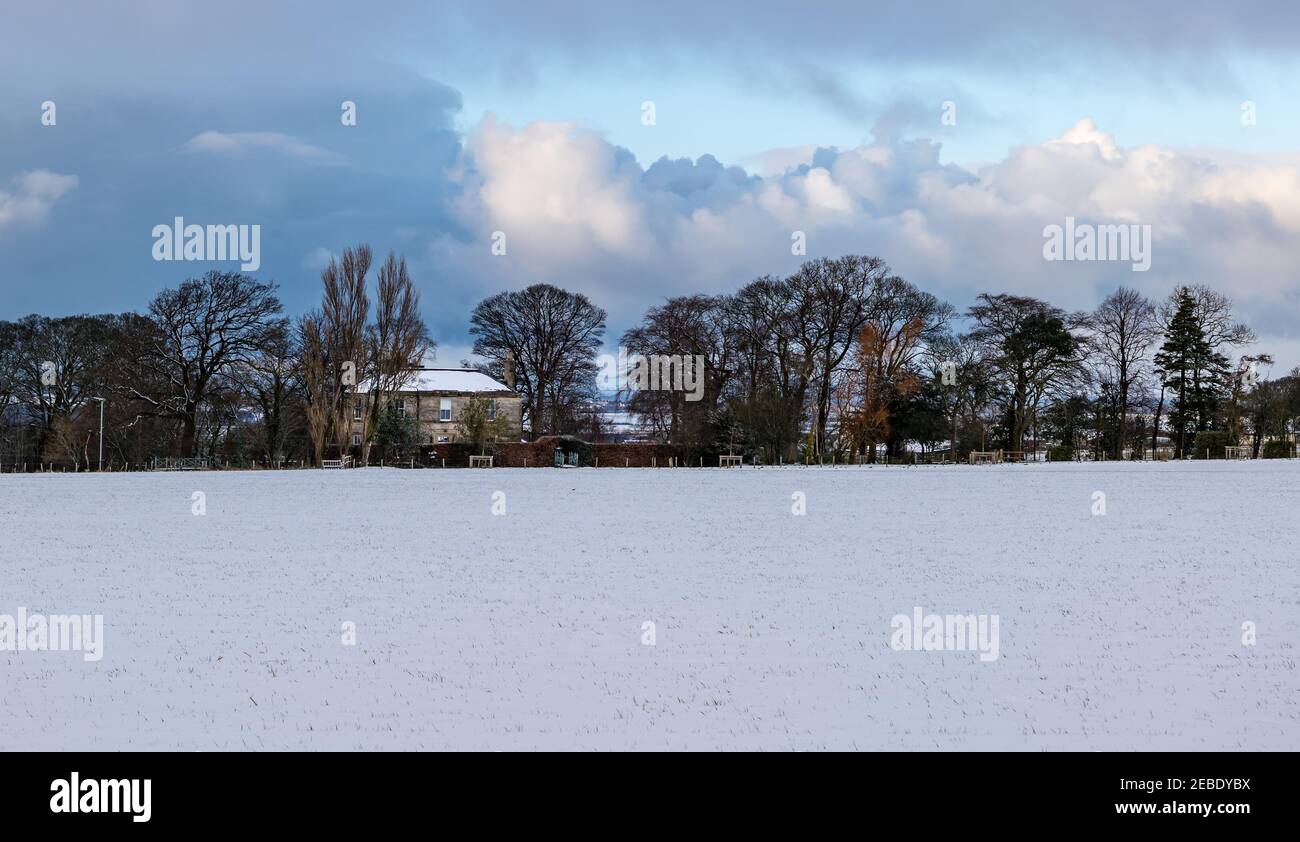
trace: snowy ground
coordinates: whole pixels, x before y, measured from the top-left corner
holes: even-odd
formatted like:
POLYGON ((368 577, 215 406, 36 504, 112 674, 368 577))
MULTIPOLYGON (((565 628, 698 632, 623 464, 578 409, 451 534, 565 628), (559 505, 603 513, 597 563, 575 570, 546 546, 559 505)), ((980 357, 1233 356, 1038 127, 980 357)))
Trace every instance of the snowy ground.
POLYGON ((0 613, 102 613, 105 625, 105 656, 90 664, 78 653, 0 651, 0 749, 959 749, 1300 749, 1300 462, 1104 464, 707 470, 467 470, 0 476, 0 613), (890 619, 918 605, 928 612, 1000 615, 1000 658, 986 664, 973 652, 903 652, 892 650, 890 619), (791 515, 793 492, 806 494, 807 516, 791 515), (1257 624, 1257 646, 1241 643, 1246 621, 1257 624), (356 646, 342 643, 344 622, 356 623, 356 646), (490 513, 495 491, 505 492, 505 515, 490 513), (206 496, 206 516, 192 514, 194 491, 206 496), (1106 494, 1106 515, 1093 515, 1095 490, 1106 494), (655 623, 655 646, 642 645, 645 622, 655 623))

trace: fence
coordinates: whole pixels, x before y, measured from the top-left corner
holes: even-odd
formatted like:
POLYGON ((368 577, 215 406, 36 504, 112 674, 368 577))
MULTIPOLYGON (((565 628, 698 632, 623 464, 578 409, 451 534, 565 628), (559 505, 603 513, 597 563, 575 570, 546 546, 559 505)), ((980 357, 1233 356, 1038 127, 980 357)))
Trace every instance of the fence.
POLYGON ((206 470, 211 467, 210 459, 203 457, 155 457, 152 461, 150 469, 156 471, 179 471, 206 470))
MULTIPOLYGON (((671 445, 593 444, 578 463, 582 467, 637 468, 729 467, 750 462, 756 467, 791 465, 797 467, 846 467, 866 464, 866 459, 855 454, 826 454, 820 462, 780 462, 769 465, 754 457, 724 454, 715 463, 704 457, 690 457, 671 445)), ((427 453, 424 458, 405 458, 373 463, 372 467, 429 468, 493 467, 549 467, 555 465, 553 444, 530 442, 499 446, 495 456, 427 453)), ((1111 461, 1113 456, 1082 448, 1067 457, 1048 458, 1051 451, 973 451, 954 454, 946 450, 926 453, 911 451, 891 457, 878 453, 874 466, 986 465, 1010 462, 1111 461)), ((199 457, 193 458, 157 457, 142 463, 126 463, 106 459, 101 471, 111 473, 161 471, 226 470, 297 470, 318 468, 311 460, 265 459, 230 460, 199 457)), ((0 462, 0 474, 21 473, 89 473, 101 470, 97 463, 65 461, 24 462, 0 462)), ((1300 456, 1292 442, 1265 441, 1256 455, 1253 445, 1228 446, 1223 455, 1228 459, 1294 459, 1300 456)), ((1124 450, 1123 461, 1170 461, 1174 455, 1173 447, 1161 447, 1154 450, 1124 450)), ((362 467, 354 458, 326 460, 323 467, 362 467)), ((572 466, 574 454, 566 454, 565 463, 572 466)))

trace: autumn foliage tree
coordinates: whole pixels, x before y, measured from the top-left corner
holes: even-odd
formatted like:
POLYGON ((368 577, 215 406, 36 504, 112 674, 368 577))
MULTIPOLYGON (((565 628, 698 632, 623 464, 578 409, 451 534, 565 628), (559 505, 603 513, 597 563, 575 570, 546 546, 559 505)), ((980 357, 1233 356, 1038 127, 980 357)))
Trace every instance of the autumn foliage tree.
POLYGON ((865 454, 869 462, 876 461, 876 444, 889 439, 891 409, 920 389, 920 378, 916 370, 907 365, 911 349, 917 347, 924 328, 923 319, 914 316, 901 324, 896 331, 886 332, 879 323, 870 322, 859 333, 852 351, 853 367, 840 386, 846 403, 842 427, 854 445, 854 452, 865 454))

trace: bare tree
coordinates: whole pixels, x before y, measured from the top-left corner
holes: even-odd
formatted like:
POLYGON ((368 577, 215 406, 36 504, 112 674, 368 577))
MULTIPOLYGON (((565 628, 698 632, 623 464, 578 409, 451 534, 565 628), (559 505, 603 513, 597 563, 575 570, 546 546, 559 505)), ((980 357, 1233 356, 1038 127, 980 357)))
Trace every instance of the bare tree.
MULTIPOLYGON (((369 382, 371 403, 369 408, 370 424, 377 427, 380 419, 381 403, 386 405, 391 396, 409 383, 424 359, 435 346, 420 312, 419 295, 409 275, 405 258, 399 259, 391 252, 378 270, 375 321, 367 330, 367 344, 370 363, 369 382)), ((368 444, 365 450, 365 461, 370 461, 368 444)))
POLYGON ((811 356, 803 345, 798 327, 801 320, 796 310, 807 303, 797 299, 792 283, 764 275, 749 283, 726 301, 726 321, 736 359, 736 388, 741 405, 741 421, 750 434, 751 442, 762 458, 774 463, 792 456, 800 434, 806 396, 812 373, 811 356))
POLYGON ((288 434, 288 412, 292 396, 298 391, 299 364, 300 356, 295 336, 285 321, 271 325, 257 350, 250 357, 246 369, 237 380, 240 387, 257 407, 260 415, 261 455, 270 465, 283 458, 285 441, 288 434))
POLYGON ((129 380, 127 389, 157 415, 178 421, 181 426, 179 455, 193 456, 197 448, 196 436, 201 406, 218 379, 249 363, 262 345, 267 332, 282 322, 277 317, 283 307, 274 292, 274 284, 261 282, 247 275, 212 270, 200 278, 184 281, 178 288, 161 291, 150 304, 150 312, 156 329, 143 335, 137 358, 141 376, 129 380))
POLYGON ((890 275, 888 267, 879 257, 848 255, 835 259, 824 258, 807 262, 788 280, 796 301, 793 313, 801 343, 806 351, 813 389, 812 452, 819 455, 825 445, 834 382, 861 329, 869 317, 873 290, 890 275))
POLYGON ((601 347, 607 313, 582 296, 548 284, 536 284, 519 291, 501 293, 479 302, 472 315, 470 333, 476 337, 473 352, 490 360, 493 374, 500 377, 511 354, 516 366, 516 387, 521 391, 533 438, 561 431, 566 419, 576 423, 578 412, 594 390, 595 352, 601 347))
POLYGON ((1133 404, 1135 385, 1145 376, 1148 353, 1161 331, 1154 304, 1135 290, 1121 287, 1105 299, 1093 314, 1091 344, 1105 377, 1112 385, 1115 398, 1116 436, 1111 448, 1111 458, 1120 459, 1128 436, 1128 416, 1133 404))
POLYGON ((1195 302, 1195 312, 1198 323, 1211 349, 1218 350, 1226 346, 1237 347, 1254 343, 1257 339, 1255 332, 1248 326, 1234 318, 1232 312, 1232 302, 1227 296, 1201 284, 1196 284, 1187 287, 1195 302))
MULTIPOLYGON (((1267 381, 1267 375, 1261 378, 1257 370, 1257 366, 1266 366, 1270 368, 1276 360, 1269 354, 1242 355, 1235 372, 1227 385, 1227 411, 1226 424, 1233 445, 1238 444, 1243 422, 1242 406, 1253 392, 1261 389, 1260 379, 1267 381)), ((1254 457, 1258 456, 1261 437, 1257 435, 1253 440, 1254 457)))
POLYGON ((12 356, 16 367, 11 376, 14 399, 26 406, 29 414, 37 423, 35 452, 40 455, 52 444, 51 438, 58 433, 60 455, 69 456, 76 446, 70 438, 71 420, 89 400, 103 389, 108 367, 113 362, 109 353, 109 334, 114 328, 113 317, 77 316, 58 318, 29 315, 14 325, 12 356))
POLYGON ((970 336, 948 334, 934 339, 930 349, 931 376, 939 382, 939 404, 949 426, 950 444, 950 455, 954 460, 958 458, 964 422, 966 430, 984 425, 981 414, 991 398, 993 373, 984 355, 985 348, 970 336), (945 378, 945 363, 951 364, 950 377, 945 378))
POLYGON ((18 386, 19 361, 18 352, 18 328, 16 324, 6 321, 0 321, 0 421, 4 418, 6 411, 15 398, 18 386))
MULTIPOLYGON (((344 420, 351 417, 348 411, 349 396, 355 393, 357 383, 371 367, 366 340, 370 303, 367 296, 366 279, 373 258, 369 245, 362 244, 353 249, 345 249, 338 261, 333 258, 322 272, 323 296, 319 329, 325 358, 327 362, 334 421, 331 425, 338 450, 342 454, 347 448, 350 425, 344 420)), ((368 427, 369 413, 362 413, 363 427, 368 427)), ((368 438, 368 428, 362 431, 363 442, 368 438)))
POLYGON ((323 327, 323 317, 318 310, 302 317, 298 325, 298 375, 301 385, 310 455, 314 463, 319 466, 324 454, 324 448, 332 433, 337 417, 336 391, 337 384, 327 350, 323 327))
POLYGON ((703 378, 699 400, 689 399, 683 390, 632 390, 628 396, 627 407, 650 421, 652 427, 674 443, 691 446, 704 446, 709 413, 714 411, 732 376, 734 335, 727 329, 728 309, 724 298, 702 295, 669 298, 664 304, 650 309, 640 324, 624 333, 622 343, 632 354, 677 356, 687 358, 702 357, 705 369, 694 376, 703 378))

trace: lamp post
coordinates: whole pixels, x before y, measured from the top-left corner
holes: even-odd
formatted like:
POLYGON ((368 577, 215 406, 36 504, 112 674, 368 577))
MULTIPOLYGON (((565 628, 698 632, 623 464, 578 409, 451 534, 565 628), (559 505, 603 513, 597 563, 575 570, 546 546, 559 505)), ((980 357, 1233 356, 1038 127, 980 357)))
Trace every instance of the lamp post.
POLYGON ((98 471, 102 472, 103 466, 103 432, 104 410, 106 399, 102 397, 93 397, 92 399, 100 403, 99 434, 98 471))

